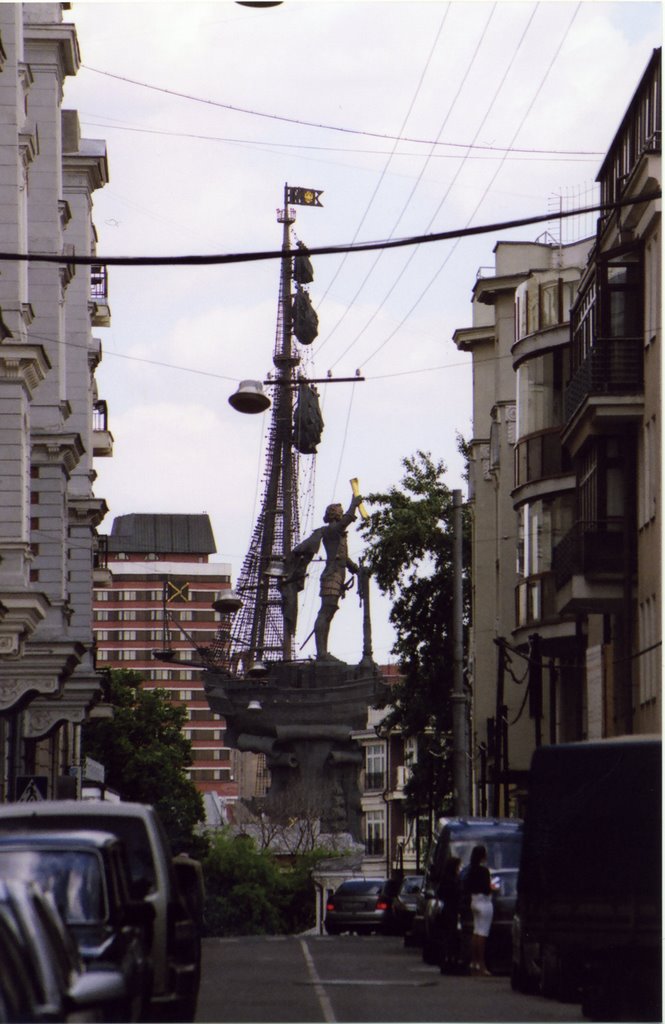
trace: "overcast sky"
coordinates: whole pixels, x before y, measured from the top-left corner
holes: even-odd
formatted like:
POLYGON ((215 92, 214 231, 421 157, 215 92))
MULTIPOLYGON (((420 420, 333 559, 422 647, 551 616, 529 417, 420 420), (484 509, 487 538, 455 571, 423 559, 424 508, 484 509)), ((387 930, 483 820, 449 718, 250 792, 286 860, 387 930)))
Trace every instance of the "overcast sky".
MULTIPOLYGON (((591 200, 596 173, 661 32, 661 3, 455 2, 404 0, 291 0, 262 11, 231 2, 85 2, 64 14, 77 25, 83 68, 66 84, 65 106, 79 109, 83 136, 107 140, 111 183, 93 197, 99 256, 204 254, 279 249, 282 229, 276 218, 285 183, 323 190, 322 208, 298 208, 294 235, 310 246, 397 238, 550 213, 565 203, 591 200)), ((227 402, 241 378, 263 378, 272 367, 279 279, 278 261, 233 266, 109 269, 112 327, 98 330, 105 356, 97 374, 115 441, 114 458, 97 460, 96 493, 111 507, 102 531, 110 531, 114 516, 134 512, 209 513, 220 560, 230 563, 235 583, 251 536, 259 504, 268 413, 253 418, 235 413, 227 402)), ((403 459, 421 449, 448 463, 450 487, 463 487, 455 434, 471 437, 471 377, 469 361, 452 343, 452 332, 471 323, 470 292, 479 268, 492 265, 495 242, 558 235, 559 223, 543 225, 381 253, 318 256, 310 296, 319 316, 319 336, 312 348, 313 376, 364 374, 365 382, 321 386, 325 431, 317 459, 314 515, 303 527, 316 528, 329 501, 350 501, 349 477, 358 476, 363 493, 384 490, 401 480, 403 459)), ((354 592, 332 624, 330 650, 351 663, 361 655, 361 617, 354 592)), ((387 602, 372 592, 375 660, 388 663, 392 641, 387 602)), ((310 632, 318 604, 318 580, 314 577, 301 613, 301 640, 310 632)), ((350 528, 351 557, 361 555, 360 536, 350 528)), ((592 226, 579 223, 563 230, 582 234, 592 226)), ((312 640, 301 655, 314 655, 312 640)))

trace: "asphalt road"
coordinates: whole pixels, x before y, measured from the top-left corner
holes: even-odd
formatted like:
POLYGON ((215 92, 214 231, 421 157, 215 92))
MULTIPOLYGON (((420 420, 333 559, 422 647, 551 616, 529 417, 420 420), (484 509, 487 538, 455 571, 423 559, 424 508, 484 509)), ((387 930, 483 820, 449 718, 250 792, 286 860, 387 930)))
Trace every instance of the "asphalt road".
POLYGON ((437 968, 423 964, 419 949, 404 949, 401 938, 385 936, 306 936, 298 937, 253 937, 204 940, 203 967, 197 1022, 276 1024, 367 1022, 386 1024, 393 1022, 515 1022, 584 1022, 580 1007, 513 992, 507 977, 480 978, 442 976, 437 968))

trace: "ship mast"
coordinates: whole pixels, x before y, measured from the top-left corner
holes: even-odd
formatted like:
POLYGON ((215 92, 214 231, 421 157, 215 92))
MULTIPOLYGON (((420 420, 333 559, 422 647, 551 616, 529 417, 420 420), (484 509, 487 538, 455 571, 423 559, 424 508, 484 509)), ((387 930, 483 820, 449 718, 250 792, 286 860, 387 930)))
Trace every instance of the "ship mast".
POLYGON ((299 539, 298 479, 299 457, 292 444, 296 369, 300 363, 300 356, 294 351, 292 302, 293 252, 291 245, 291 226, 295 220, 295 210, 289 207, 289 187, 284 185, 284 208, 278 211, 278 222, 283 224, 282 252, 276 336, 273 360, 275 371, 272 383, 273 395, 271 421, 268 434, 262 503, 248 551, 235 589, 244 604, 235 617, 231 633, 231 657, 235 670, 243 673, 260 672, 263 663, 278 660, 289 661, 293 659, 293 638, 284 626, 279 579, 285 558, 299 539))

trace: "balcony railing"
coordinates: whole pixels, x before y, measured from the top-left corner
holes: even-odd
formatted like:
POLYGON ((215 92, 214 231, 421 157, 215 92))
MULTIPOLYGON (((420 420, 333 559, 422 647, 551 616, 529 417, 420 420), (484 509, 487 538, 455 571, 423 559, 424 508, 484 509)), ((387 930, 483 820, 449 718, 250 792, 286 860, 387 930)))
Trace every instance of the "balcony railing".
POLYGON ((622 338, 618 339, 597 339, 589 354, 574 374, 565 391, 565 420, 570 420, 582 402, 591 395, 604 395, 630 393, 643 390, 643 344, 640 338, 622 338))
POLYGON ((365 853, 369 856, 383 856, 385 853, 385 839, 382 837, 367 837, 365 840, 365 853))
POLYGON ((108 283, 107 268, 105 264, 92 264, 90 276, 90 296, 93 301, 99 303, 105 303, 108 299, 108 283))
POLYGON ((93 430, 97 432, 104 432, 108 431, 108 408, 106 400, 96 400, 93 405, 93 430))
POLYGON ((93 568, 100 570, 106 570, 108 567, 108 536, 97 534, 94 541, 93 568))
POLYGON ((595 522, 579 521, 553 550, 553 567, 556 587, 560 589, 575 575, 591 576, 604 575, 621 575, 624 570, 624 522, 621 517, 595 522))

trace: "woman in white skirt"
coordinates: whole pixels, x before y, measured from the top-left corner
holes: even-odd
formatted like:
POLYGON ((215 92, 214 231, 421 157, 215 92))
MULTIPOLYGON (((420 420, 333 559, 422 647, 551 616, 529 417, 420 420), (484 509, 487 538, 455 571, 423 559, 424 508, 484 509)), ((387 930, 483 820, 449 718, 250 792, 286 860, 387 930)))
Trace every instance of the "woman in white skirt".
POLYGON ((465 880, 467 892, 470 894, 473 917, 473 930, 471 948, 471 973, 483 976, 489 976, 485 961, 485 943, 490 931, 493 915, 492 890, 490 872, 486 865, 487 851, 483 845, 478 845, 472 850, 469 868, 465 880))

